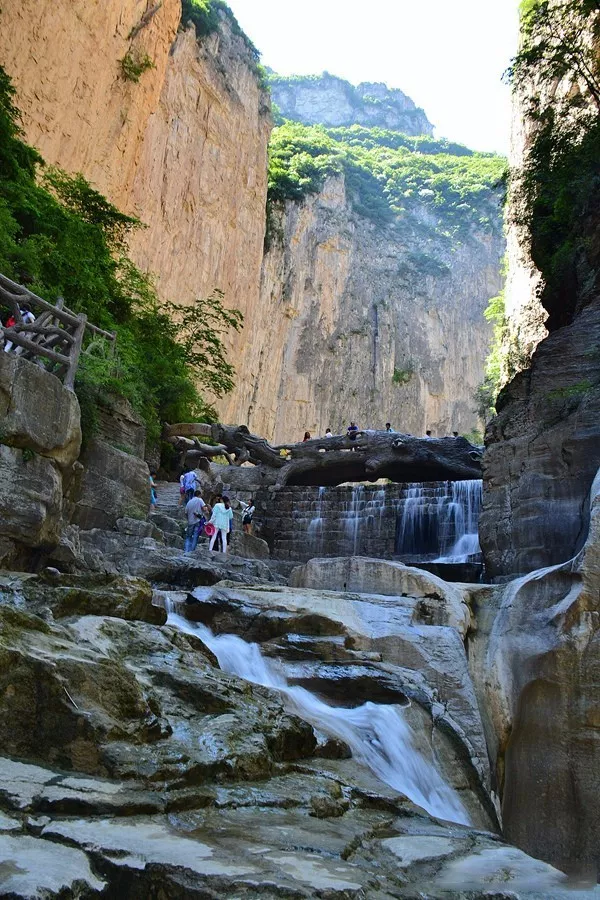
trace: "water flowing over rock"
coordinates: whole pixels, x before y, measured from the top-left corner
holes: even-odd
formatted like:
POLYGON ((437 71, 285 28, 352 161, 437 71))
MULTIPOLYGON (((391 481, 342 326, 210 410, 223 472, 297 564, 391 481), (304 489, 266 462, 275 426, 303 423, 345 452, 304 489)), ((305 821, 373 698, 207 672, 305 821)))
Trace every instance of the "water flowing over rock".
MULTIPOLYGON (((387 678, 409 688, 414 700, 380 706, 370 701, 353 708, 331 707, 299 687, 290 687, 253 646, 231 637, 214 638, 209 631, 174 615, 161 627, 135 618, 142 607, 121 602, 125 595, 150 597, 142 582, 124 578, 65 579, 50 571, 43 577, 5 578, 0 586, 0 702, 5 719, 15 725, 0 734, 0 891, 8 896, 57 898, 106 896, 212 897, 224 900, 250 892, 267 900, 283 897, 393 898, 424 893, 433 898, 461 898, 466 884, 478 891, 511 891, 514 898, 569 897, 567 880, 561 873, 502 843, 493 833, 434 819, 404 796, 409 793, 439 816, 465 817, 441 771, 445 771, 469 808, 468 816, 485 823, 484 792, 478 794, 450 734, 461 720, 460 692, 469 689, 465 670, 451 688, 444 665, 437 690, 457 692, 446 708, 431 690, 433 683, 394 663, 387 678), (428 691, 437 725, 428 740, 428 691), (217 667, 217 655, 222 666, 254 680, 252 684, 217 667), (315 734, 314 722, 330 734, 315 734)), ((335 645, 350 614, 356 647, 344 650, 346 668, 375 665, 383 679, 383 661, 401 650, 391 637, 410 627, 410 598, 404 606, 392 597, 338 595, 338 626, 327 610, 333 595, 292 590, 286 596, 287 622, 280 618, 279 633, 288 635, 290 650, 312 639, 335 645), (358 649, 359 641, 379 643, 379 654, 358 649), (319 597, 322 626, 315 634, 319 597), (396 620, 389 625, 389 611, 396 609, 396 620)), ((254 622, 266 622, 276 610, 264 587, 236 601, 232 586, 222 586, 217 604, 234 612, 243 602, 255 605, 254 622)), ((155 595, 170 607, 185 600, 186 593, 155 595)), ((441 632, 456 633, 452 627, 429 627, 439 646, 441 632)), ((196 605, 213 603, 206 592, 196 605)), ((455 661, 463 647, 457 634, 455 661)))

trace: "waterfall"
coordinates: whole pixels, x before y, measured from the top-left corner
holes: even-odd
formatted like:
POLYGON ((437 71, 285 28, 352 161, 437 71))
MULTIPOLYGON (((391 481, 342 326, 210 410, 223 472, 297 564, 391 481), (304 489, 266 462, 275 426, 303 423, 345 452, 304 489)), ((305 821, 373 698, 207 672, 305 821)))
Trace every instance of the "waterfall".
POLYGON ((468 558, 481 552, 478 535, 478 523, 482 497, 482 480, 467 480, 452 482, 452 497, 447 506, 447 513, 446 540, 442 541, 440 555, 436 561, 455 563, 466 562, 468 558), (448 545, 453 534, 452 544, 448 545))
POLYGON ((356 556, 357 552, 360 524, 360 516, 361 510, 364 505, 364 485, 356 485, 352 490, 350 506, 343 514, 345 526, 345 531, 351 546, 350 555, 356 556))
POLYGON ((479 479, 426 485, 417 482, 409 487, 402 505, 402 513, 397 523, 396 546, 396 555, 419 555, 438 554, 435 562, 466 562, 469 557, 480 552, 478 537, 478 521, 481 504, 482 483, 479 479))
POLYGON ((206 626, 191 623, 177 613, 169 613, 168 623, 184 632, 199 637, 215 654, 222 669, 248 681, 279 690, 285 699, 287 709, 320 730, 345 742, 351 749, 354 758, 366 765, 380 779, 437 818, 470 825, 468 814, 455 791, 447 785, 433 763, 425 758, 415 747, 412 730, 403 717, 402 709, 394 705, 381 705, 370 702, 353 709, 330 707, 304 688, 288 685, 287 680, 263 657, 257 644, 251 644, 234 635, 215 636, 206 626))
POLYGON ((326 487, 319 487, 318 492, 318 498, 316 502, 316 516, 311 519, 308 526, 307 535, 311 553, 318 557, 323 551, 323 501, 326 491, 326 487))

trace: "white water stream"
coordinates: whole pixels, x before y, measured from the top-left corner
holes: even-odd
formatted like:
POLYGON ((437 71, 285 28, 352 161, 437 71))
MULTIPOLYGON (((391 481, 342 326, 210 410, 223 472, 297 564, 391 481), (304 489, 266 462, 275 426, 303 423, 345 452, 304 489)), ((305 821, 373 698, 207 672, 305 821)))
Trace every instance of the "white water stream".
POLYGON ((354 758, 364 764, 380 779, 437 818, 464 824, 470 824, 468 815, 456 792, 447 785, 433 763, 425 758, 416 747, 410 725, 405 721, 401 708, 394 705, 382 705, 369 702, 354 709, 331 707, 303 688, 289 685, 286 679, 263 657, 257 644, 251 644, 234 635, 215 636, 205 625, 192 623, 180 615, 169 610, 168 623, 182 631, 199 637, 215 654, 222 669, 248 681, 275 689, 285 697, 286 708, 324 733, 342 740, 350 747, 354 758))

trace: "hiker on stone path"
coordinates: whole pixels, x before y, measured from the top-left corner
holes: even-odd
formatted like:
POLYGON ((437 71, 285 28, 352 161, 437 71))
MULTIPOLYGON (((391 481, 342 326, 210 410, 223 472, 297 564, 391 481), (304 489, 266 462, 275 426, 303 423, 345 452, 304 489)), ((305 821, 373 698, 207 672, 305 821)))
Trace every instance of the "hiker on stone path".
POLYGON ((196 491, 201 485, 195 470, 191 470, 182 474, 180 480, 180 484, 183 488, 185 501, 186 503, 193 498, 196 491))
POLYGON ((205 515, 206 509, 206 505, 201 496, 201 490, 196 490, 191 498, 187 503, 185 509, 187 520, 186 536, 184 548, 186 552, 195 550, 197 546, 199 537, 206 521, 205 515))
POLYGON ((226 507, 222 497, 218 496, 217 501, 214 505, 210 519, 210 524, 214 525, 216 530, 210 539, 209 548, 212 552, 217 536, 220 532, 222 544, 222 553, 227 554, 227 536, 229 529, 230 523, 233 517, 233 509, 226 507))
POLYGON ((240 501, 243 509, 242 520, 242 525, 244 533, 248 534, 252 534, 252 522, 255 511, 254 501, 251 497, 248 502, 240 501))
POLYGON ((154 511, 157 505, 158 497, 157 498, 155 475, 156 477, 156 472, 151 472, 149 477, 150 491, 150 512, 154 511))
MULTIPOLYGON (((219 552, 223 552, 222 542, 220 533, 217 531, 216 548, 219 552)), ((228 541, 230 544, 233 530, 233 518, 229 521, 228 536, 228 541)), ((223 502, 227 510, 231 509, 231 503, 229 498, 223 495, 223 502)))

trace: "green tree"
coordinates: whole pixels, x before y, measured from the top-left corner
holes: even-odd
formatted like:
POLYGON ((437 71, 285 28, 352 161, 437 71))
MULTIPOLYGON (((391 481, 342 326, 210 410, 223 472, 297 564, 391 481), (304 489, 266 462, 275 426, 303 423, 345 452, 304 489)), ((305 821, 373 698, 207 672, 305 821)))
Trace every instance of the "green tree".
POLYGON ((92 323, 117 334, 116 353, 110 352, 107 343, 88 337, 78 371, 76 386, 88 437, 97 419, 96 408, 112 391, 125 395, 146 421, 150 443, 158 440, 161 422, 215 416, 209 401, 233 389, 234 370, 226 357, 223 340, 228 330, 241 328, 242 314, 226 308, 218 291, 190 306, 159 302, 152 278, 138 269, 127 255, 127 238, 141 223, 116 209, 80 175, 73 176, 44 164, 38 153, 23 142, 12 84, 0 67, 0 271, 52 302, 60 294, 71 309, 86 313, 92 323))

